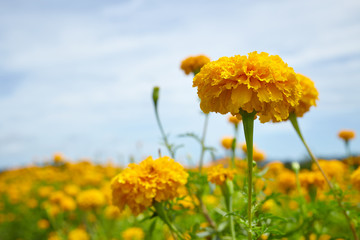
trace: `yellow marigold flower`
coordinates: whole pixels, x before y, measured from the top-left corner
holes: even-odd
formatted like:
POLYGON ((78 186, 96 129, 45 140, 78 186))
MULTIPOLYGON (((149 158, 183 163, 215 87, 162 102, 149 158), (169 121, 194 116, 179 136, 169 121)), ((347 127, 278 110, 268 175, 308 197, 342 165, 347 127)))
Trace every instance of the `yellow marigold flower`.
POLYGON ((90 189, 81 192, 78 194, 76 199, 78 204, 81 209, 91 209, 99 207, 104 205, 105 203, 105 199, 104 194, 100 191, 96 189, 90 189))
POLYGON ((301 97, 297 106, 296 105, 293 111, 294 111, 297 117, 301 117, 309 110, 311 106, 316 106, 316 100, 318 100, 318 92, 313 81, 307 77, 300 74, 297 74, 297 76, 300 81, 301 89, 302 89, 302 93, 301 97))
POLYGON ((140 240, 144 239, 145 233, 144 235, 144 231, 140 228, 136 227, 132 227, 127 229, 122 233, 122 238, 125 240, 140 240))
POLYGON ((54 164, 55 163, 60 163, 64 162, 64 156, 60 153, 55 153, 53 157, 54 164))
POLYGON ((173 207, 174 210, 187 209, 192 210, 196 207, 195 206, 199 204, 199 202, 195 195, 195 197, 193 199, 191 196, 187 195, 182 199, 178 200, 174 206, 173 207))
POLYGON ((118 206, 121 211, 127 204, 133 213, 133 214, 137 215, 152 205, 154 201, 160 202, 172 199, 179 196, 179 191, 187 182, 188 174, 181 165, 169 157, 162 157, 155 160, 150 156, 144 160, 139 164, 131 164, 118 175, 114 177, 111 184, 113 200, 113 204, 118 206))
POLYGON ((205 195, 203 198, 203 200, 206 206, 207 205, 213 207, 214 207, 219 204, 219 198, 213 195, 205 195))
POLYGON ((325 180, 321 173, 319 171, 311 172, 305 171, 303 171, 299 173, 299 177, 300 185, 305 188, 307 189, 312 186, 315 186, 319 188, 323 188, 325 184, 325 180))
MULTIPOLYGON (((326 174, 329 178, 335 178, 339 180, 344 178, 343 177, 345 176, 347 169, 347 165, 340 161, 336 160, 319 160, 319 163, 321 167, 326 174)), ((314 163, 312 166, 312 170, 314 171, 318 171, 318 167, 314 163)))
POLYGON ((51 232, 48 237, 48 240, 62 240, 62 238, 55 232, 51 232))
POLYGON ((53 187, 49 186, 42 186, 44 187, 40 187, 38 190, 38 195, 42 198, 48 197, 51 193, 53 191, 53 187))
POLYGON ((119 218, 121 214, 119 209, 118 208, 118 207, 112 205, 105 207, 104 213, 105 217, 109 219, 115 219, 119 218))
POLYGON ((233 139, 232 137, 223 137, 221 141, 222 146, 226 149, 231 149, 232 145, 233 139))
POLYGON ((223 57, 215 61, 206 64, 194 78, 193 83, 193 87, 198 87, 198 95, 201 100, 200 107, 204 113, 215 112, 223 114, 231 113, 233 115, 239 114, 240 109, 249 113, 256 111, 259 116, 262 123, 272 120, 277 121, 287 120, 289 113, 289 108, 297 106, 301 93, 301 87, 293 69, 286 64, 279 56, 262 52, 262 53, 253 52, 245 56, 223 57))
POLYGON ((38 206, 38 201, 36 199, 32 198, 27 201, 27 205, 28 207, 33 209, 34 208, 38 206))
POLYGON ((69 232, 68 236, 68 240, 89 240, 90 238, 90 237, 87 232, 83 229, 82 228, 78 228, 76 229, 75 229, 69 232))
POLYGON ((296 188, 296 177, 294 172, 288 170, 284 170, 286 171, 283 171, 278 175, 277 180, 278 189, 282 192, 287 194, 288 193, 292 190, 296 188))
POLYGON ((46 229, 50 226, 49 221, 45 219, 42 219, 38 221, 37 224, 38 228, 41 229, 46 229))
POLYGON ((348 141, 354 138, 355 138, 355 132, 351 130, 341 130, 338 134, 339 138, 344 139, 342 140, 348 141))
POLYGON ((257 162, 260 162, 265 160, 266 156, 264 152, 259 150, 254 149, 253 156, 253 160, 257 162))
POLYGON ((209 168, 207 172, 208 176, 208 181, 218 185, 222 185, 227 179, 231 180, 234 178, 235 170, 233 169, 224 168, 223 165, 220 164, 209 168))
POLYGON ((268 199, 270 200, 265 201, 261 208, 262 208, 262 210, 266 212, 272 210, 276 204, 274 200, 272 199, 268 199))
POLYGON ((327 234, 322 234, 319 238, 318 240, 330 240, 331 238, 331 236, 327 234))
POLYGON ((358 167, 357 170, 354 171, 351 176, 351 182, 354 187, 358 190, 360 191, 360 167, 358 167))
POLYGON ((204 55, 201 55, 197 56, 192 56, 187 58, 183 60, 181 64, 181 68, 187 75, 191 73, 193 73, 195 74, 199 72, 202 67, 206 64, 210 62, 210 58, 204 55))
POLYGON ((231 115, 228 117, 228 121, 233 124, 236 125, 237 125, 241 122, 242 118, 243 117, 239 114, 236 116, 231 115))
POLYGON ((64 211, 72 211, 76 209, 76 204, 75 200, 71 197, 67 196, 65 196, 61 199, 60 204, 60 208, 64 211))
POLYGON ((76 196, 79 192, 80 190, 78 186, 74 184, 69 184, 64 187, 64 191, 67 195, 75 197, 73 196, 76 196))

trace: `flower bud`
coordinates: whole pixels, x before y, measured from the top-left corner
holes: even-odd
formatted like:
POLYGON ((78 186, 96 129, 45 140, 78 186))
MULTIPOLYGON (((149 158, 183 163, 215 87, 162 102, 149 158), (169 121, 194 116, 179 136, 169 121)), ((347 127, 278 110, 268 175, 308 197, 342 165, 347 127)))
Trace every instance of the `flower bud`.
POLYGON ((157 104, 159 96, 159 87, 155 86, 153 89, 153 91, 152 96, 155 107, 157 107, 157 104))

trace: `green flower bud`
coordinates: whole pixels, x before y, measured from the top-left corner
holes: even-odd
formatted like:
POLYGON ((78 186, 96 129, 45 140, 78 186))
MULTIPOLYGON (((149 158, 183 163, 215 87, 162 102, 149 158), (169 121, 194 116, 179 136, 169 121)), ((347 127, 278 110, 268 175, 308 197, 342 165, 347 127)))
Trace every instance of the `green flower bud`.
POLYGON ((153 91, 152 96, 155 107, 156 109, 157 105, 157 104, 159 96, 159 92, 160 88, 157 86, 156 85, 153 89, 153 91))

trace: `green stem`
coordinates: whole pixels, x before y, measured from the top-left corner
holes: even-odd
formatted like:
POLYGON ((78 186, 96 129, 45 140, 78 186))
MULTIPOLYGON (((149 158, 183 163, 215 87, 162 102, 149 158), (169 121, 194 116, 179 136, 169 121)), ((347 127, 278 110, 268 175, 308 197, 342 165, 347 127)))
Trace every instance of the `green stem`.
POLYGON ((183 236, 176 227, 172 223, 168 217, 167 213, 164 208, 163 203, 164 202, 159 202, 155 201, 153 204, 154 208, 155 208, 156 212, 161 219, 169 228, 173 236, 177 236, 178 237, 182 240, 185 238, 183 236))
POLYGON ((240 113, 242 116, 244 131, 247 149, 248 173, 248 226, 248 240, 252 240, 252 187, 252 183, 253 157, 253 137, 254 123, 254 119, 256 112, 254 111, 251 113, 245 112, 247 111, 240 110, 240 113))
POLYGON ((231 237, 232 240, 236 240, 235 229, 233 212, 233 194, 234 190, 233 186, 233 182, 229 180, 225 180, 227 181, 221 186, 221 189, 225 199, 225 203, 228 213, 232 214, 229 217, 229 223, 230 227, 231 237))
POLYGON ((349 159, 351 157, 351 153, 350 149, 349 140, 345 140, 345 144, 346 152, 349 159))
POLYGON ((231 168, 234 169, 235 167, 235 158, 236 142, 236 135, 233 139, 231 149, 231 168))
POLYGON ((201 144, 201 152, 199 162, 199 172, 201 173, 203 166, 203 161, 205 150, 206 149, 205 146, 205 139, 207 131, 208 122, 209 114, 205 114, 205 120, 203 128, 203 131, 200 144, 201 144))
POLYGON ((299 127, 296 115, 293 111, 289 116, 289 120, 290 120, 294 128, 305 147, 309 154, 312 160, 317 166, 327 183, 331 191, 344 215, 349 225, 353 235, 354 239, 355 240, 359 240, 354 226, 343 205, 341 200, 337 194, 336 193, 334 187, 330 181, 320 165, 318 160, 313 154, 304 139, 299 127))
POLYGON ((161 132, 164 143, 170 154, 173 159, 175 157, 175 153, 174 152, 171 148, 171 146, 168 141, 167 137, 162 126, 158 112, 157 104, 154 105, 155 110, 155 114, 156 118, 160 131, 161 132))

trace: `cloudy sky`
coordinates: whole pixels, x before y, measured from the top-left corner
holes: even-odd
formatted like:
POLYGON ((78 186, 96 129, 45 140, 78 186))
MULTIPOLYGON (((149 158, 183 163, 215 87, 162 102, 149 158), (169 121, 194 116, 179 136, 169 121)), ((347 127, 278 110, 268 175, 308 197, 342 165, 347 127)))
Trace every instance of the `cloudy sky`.
MULTIPOLYGON (((356 0, 252 1, 163 1, 157 0, 113 1, 96 1, 0 0, 0 167, 16 166, 47 160, 57 151, 72 159, 88 157, 98 161, 105 161, 110 158, 117 162, 125 163, 131 155, 138 161, 148 155, 157 155, 161 140, 154 116, 151 95, 153 85, 161 86, 159 112, 166 132, 170 134, 170 142, 185 145, 178 152, 178 160, 184 162, 191 155, 195 162, 200 151, 193 140, 177 137, 181 133, 189 132, 200 133, 203 125, 203 116, 200 112, 196 92, 192 87, 192 78, 184 74, 179 68, 181 61, 189 55, 206 54, 212 59, 255 51, 277 54, 298 72, 308 76, 314 81, 320 93, 320 100, 317 107, 300 119, 300 124, 308 144, 318 156, 344 155, 344 145, 336 136, 339 129, 348 128, 360 133, 360 2, 356 0)), ((256 122, 254 140, 258 148, 265 151, 269 159, 298 160, 306 157, 306 152, 289 123, 263 124, 256 122)), ((208 144, 218 148, 218 155, 225 154, 218 143, 223 136, 232 134, 232 128, 223 115, 212 114, 209 121, 208 144)), ((360 152, 360 136, 351 143, 353 152, 360 152)))

